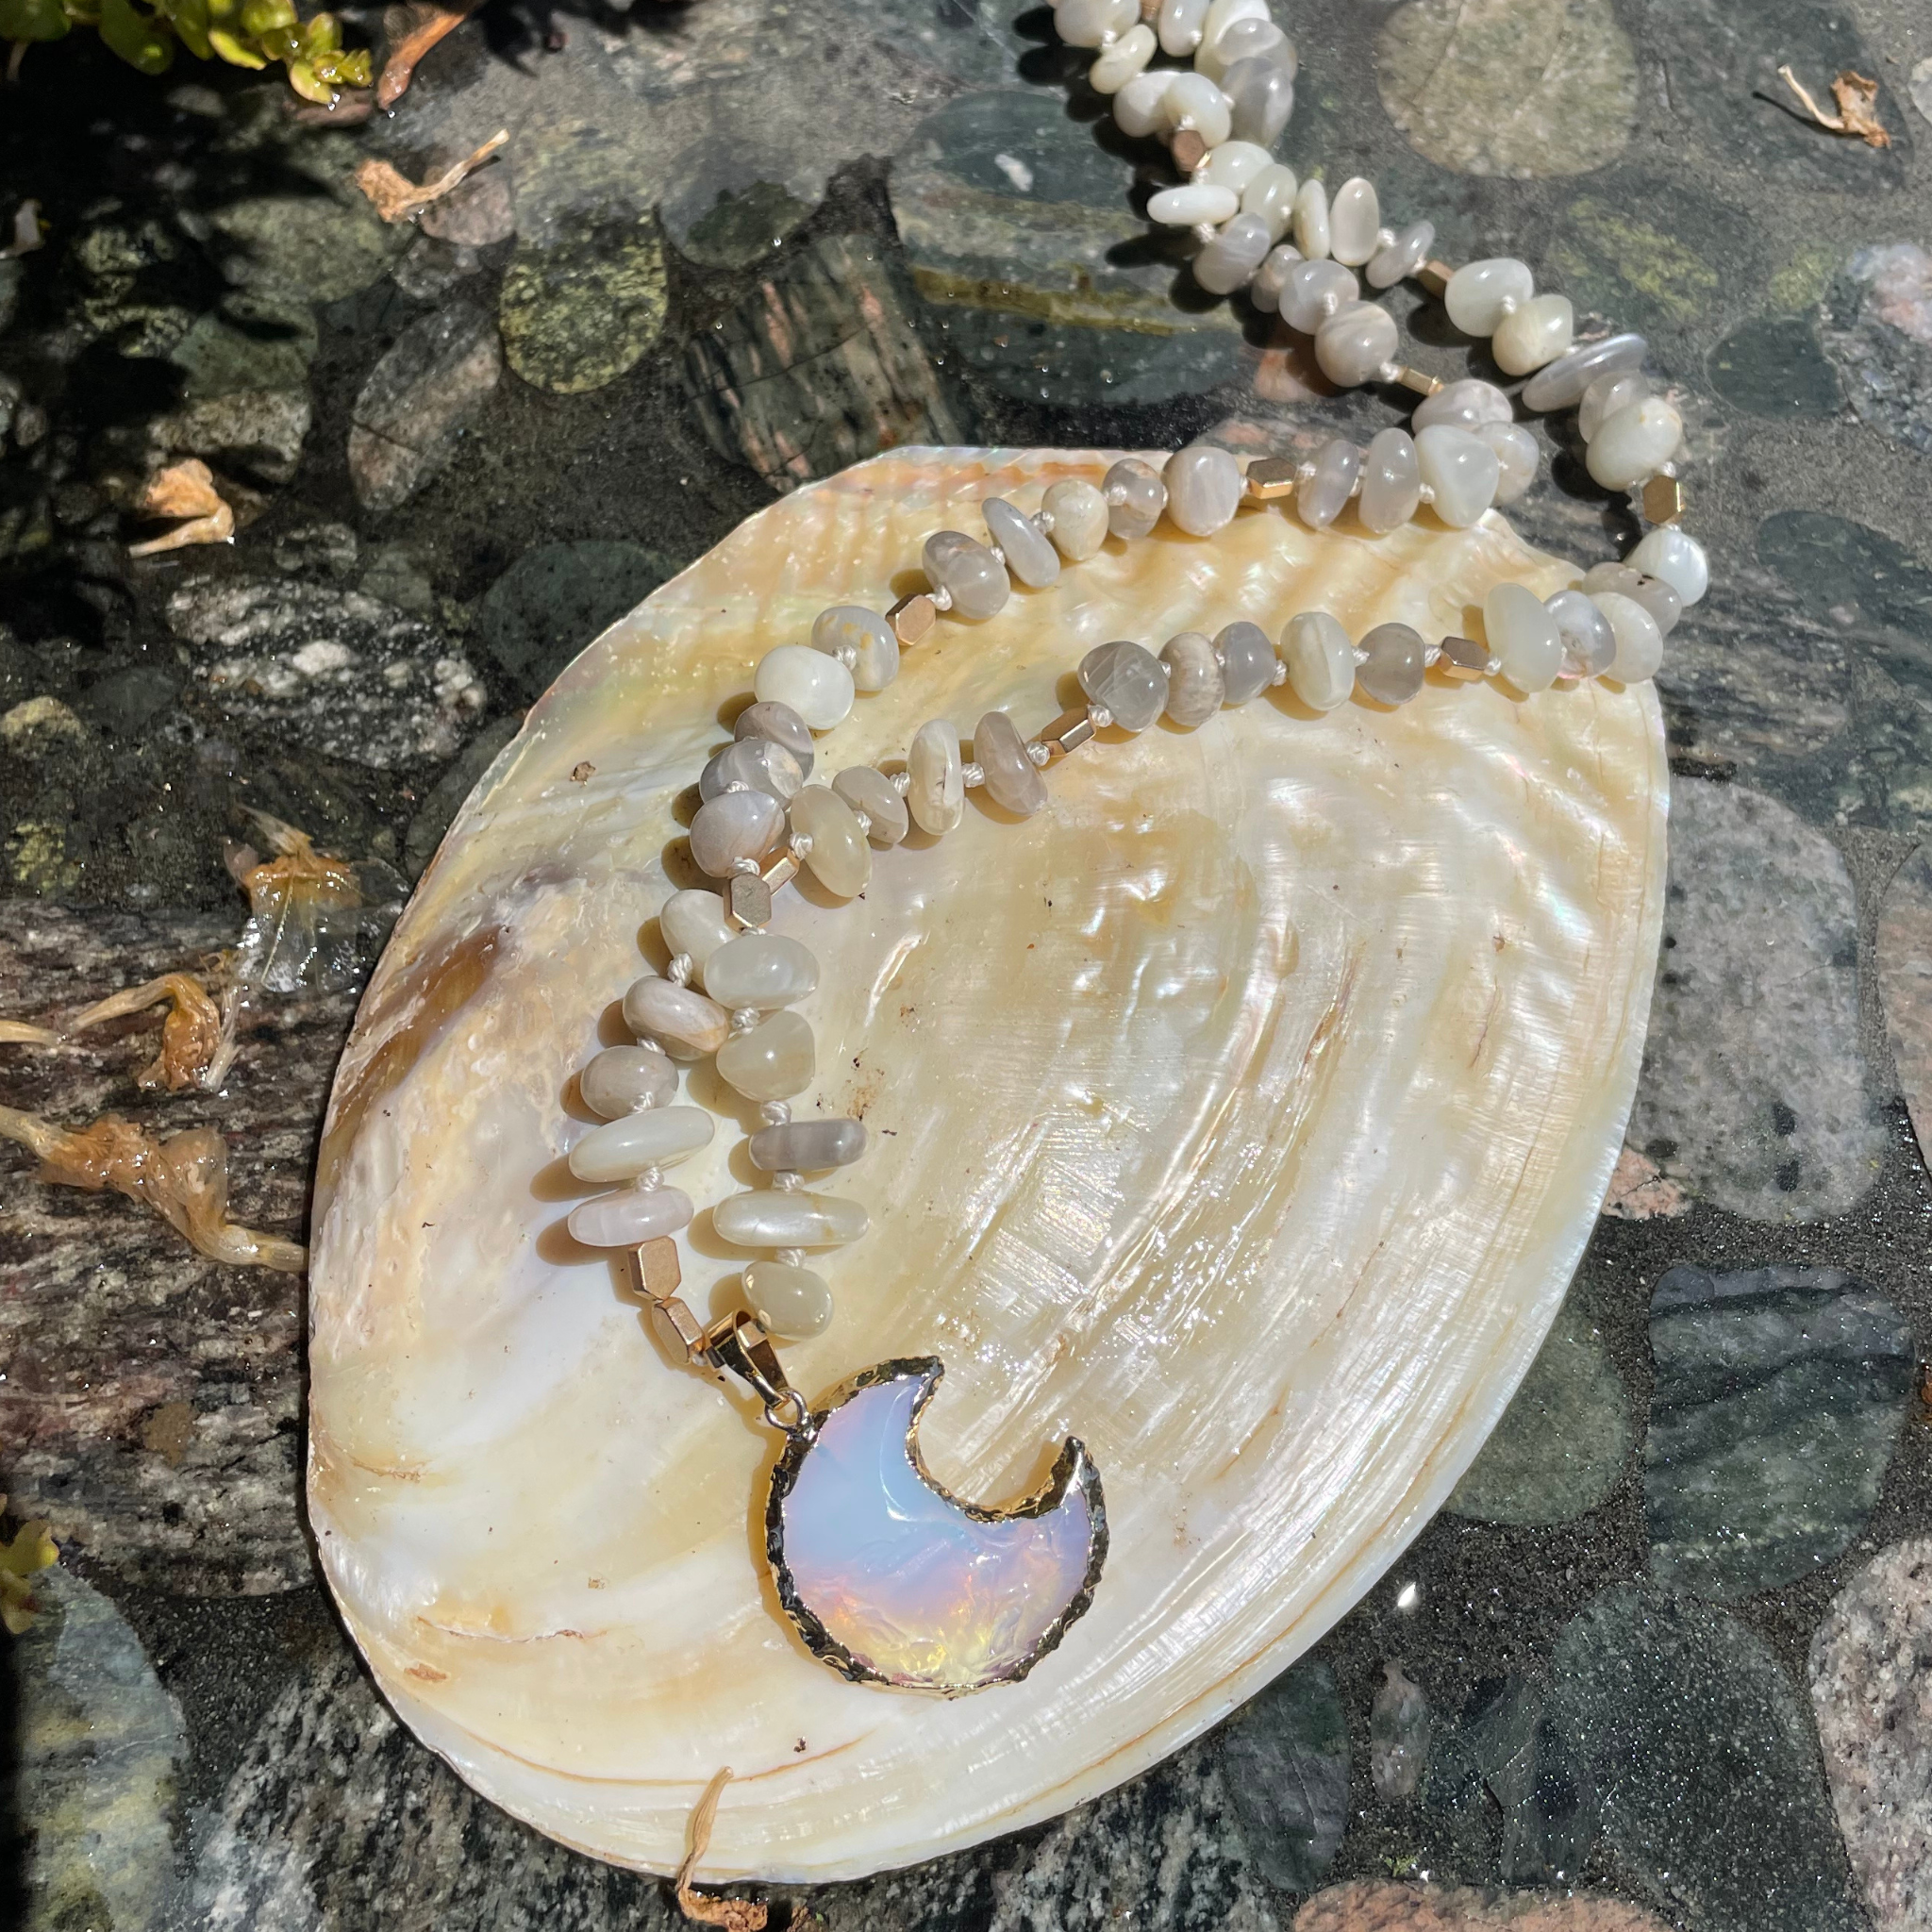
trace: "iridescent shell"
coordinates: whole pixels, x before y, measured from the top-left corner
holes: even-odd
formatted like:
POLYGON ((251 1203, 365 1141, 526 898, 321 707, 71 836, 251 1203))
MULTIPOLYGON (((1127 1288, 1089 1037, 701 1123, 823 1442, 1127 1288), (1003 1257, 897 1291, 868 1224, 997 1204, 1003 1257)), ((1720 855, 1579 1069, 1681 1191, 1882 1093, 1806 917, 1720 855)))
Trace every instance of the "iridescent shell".
MULTIPOLYGON (((623 1265, 569 1241, 567 1149, 588 1129, 572 1074, 616 1029, 614 1001, 658 948, 654 908, 687 872, 676 803, 721 741, 757 658, 833 602, 891 603, 934 528, 981 529, 975 502, 1103 473, 1101 454, 905 450, 777 502, 594 642, 556 684, 470 799, 391 941, 339 1074, 320 1167, 312 1279, 310 1502, 324 1564, 346 1619, 397 1711, 476 1788, 548 1833, 614 1862, 674 1869, 692 1807, 721 1765, 733 1768, 701 1878, 835 1879, 918 1859, 1047 1818, 1132 1775, 1218 1720, 1319 1638, 1388 1568, 1468 1466, 1541 1343, 1602 1200, 1635 1084, 1661 919, 1667 771, 1655 695, 1594 685, 1517 700, 1493 687, 1431 686, 1399 713, 1354 703, 1317 718, 1277 691, 1191 731, 1092 744, 1049 773, 1050 808, 1024 824, 975 801, 956 833, 880 852, 862 900, 786 892, 778 924, 818 954, 819 1105, 866 1119, 873 1148, 839 1183, 872 1211, 874 1233, 829 1262, 839 1312, 825 1334, 786 1350, 791 1380, 813 1401, 870 1363, 941 1355, 948 1373, 920 1428, 925 1465, 955 1494, 994 1504, 1036 1491, 1061 1441, 1080 1437, 1104 1474, 1111 1549, 1091 1608, 1024 1679, 946 1702, 845 1680, 810 1656, 779 1605, 764 1549, 765 1483, 781 1446, 749 1400, 673 1363, 628 1295, 623 1265)), ((980 625, 945 624, 819 748, 822 774, 902 752, 921 721, 1007 707, 1029 729, 1059 711, 1089 647, 1326 607, 1357 635, 1388 619, 1457 631, 1499 578, 1554 591, 1578 573, 1525 548, 1498 516, 1458 532, 1424 521, 1379 540, 1257 506, 1215 537, 1118 543, 980 625)), ((741 1261, 700 1215, 681 1240, 685 1296, 702 1316, 725 1313, 741 1261)), ((704 1205, 750 1180, 730 1124, 676 1177, 704 1205)), ((691 1097, 743 1121, 703 1071, 691 1097)))

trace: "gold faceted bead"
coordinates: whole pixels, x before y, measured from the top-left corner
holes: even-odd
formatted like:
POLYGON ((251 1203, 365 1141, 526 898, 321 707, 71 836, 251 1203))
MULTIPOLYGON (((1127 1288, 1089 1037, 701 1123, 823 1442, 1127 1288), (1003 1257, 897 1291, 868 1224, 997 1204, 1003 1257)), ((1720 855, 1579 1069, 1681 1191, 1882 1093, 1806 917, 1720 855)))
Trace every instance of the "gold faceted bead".
POLYGON ((935 626, 939 614, 937 606, 929 592, 919 592, 903 597, 885 614, 900 645, 912 645, 924 640, 935 626))
POLYGON ((1491 655, 1486 646, 1460 636, 1444 636, 1441 641, 1440 668, 1446 676, 1460 681, 1478 681, 1487 675, 1491 655))
POLYGON ((1298 483, 1298 464, 1291 458, 1270 458, 1256 460, 1248 466, 1245 478, 1246 491, 1251 497, 1260 500, 1273 500, 1291 494, 1298 483))
POLYGON ((661 1237, 643 1243, 636 1250, 643 1293, 653 1299, 661 1301, 674 1295, 681 1283, 681 1271, 676 1243, 671 1237, 661 1237))
POLYGON ((728 916, 746 928, 761 927, 770 922, 772 915, 772 890, 763 878, 746 874, 738 874, 729 878, 725 891, 725 906, 728 916))
POLYGON ((1398 384, 1425 397, 1441 392, 1443 383, 1434 375, 1405 365, 1397 372, 1396 380, 1398 384))
POLYGON ((1430 258, 1415 272, 1414 278, 1431 295, 1440 300, 1445 292, 1447 285, 1456 271, 1452 266, 1437 258, 1430 258))
POLYGON ((1685 507, 1684 491, 1680 480, 1674 476, 1660 475, 1651 478, 1643 487, 1641 501, 1642 513, 1646 521, 1654 525, 1667 525, 1674 523, 1682 516, 1685 507))
POLYGON ((1141 22, 1151 25, 1157 23, 1161 9, 1162 0, 1140 0, 1140 15, 1141 22))
POLYGON ((1036 741, 1047 749, 1050 762, 1057 762, 1093 738, 1096 731, 1090 714, 1090 707, 1082 705, 1066 711, 1037 734, 1036 741))
POLYGON ((1209 151, 1208 144, 1196 130, 1185 127, 1175 134, 1171 145, 1171 152, 1174 165, 1183 173, 1191 175, 1204 162, 1209 151))
POLYGON ((703 1362, 708 1346, 708 1332, 687 1305, 675 1296, 653 1302, 651 1311, 652 1324, 661 1344, 670 1352, 692 1362, 703 1362))

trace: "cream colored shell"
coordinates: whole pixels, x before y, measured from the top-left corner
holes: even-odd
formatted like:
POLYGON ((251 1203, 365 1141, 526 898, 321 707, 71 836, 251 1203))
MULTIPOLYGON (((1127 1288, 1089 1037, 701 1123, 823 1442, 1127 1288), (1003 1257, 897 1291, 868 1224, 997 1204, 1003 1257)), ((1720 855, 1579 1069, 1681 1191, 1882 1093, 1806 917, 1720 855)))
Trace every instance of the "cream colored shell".
MULTIPOLYGON (((758 1548, 765 1474, 779 1445, 749 1404, 660 1353, 610 1259, 570 1244, 567 1149, 589 1129, 571 1077, 614 1025, 670 877, 686 884, 675 812, 769 646, 802 640, 827 603, 889 603, 932 529, 981 530, 974 502, 1103 473, 1106 455, 906 450, 779 501, 595 641, 554 686, 466 805, 383 956, 337 1080, 321 1164, 312 1281, 310 1503, 324 1564, 350 1627, 402 1717, 484 1793, 553 1836, 615 1862, 669 1871, 707 1780, 733 1767, 701 1878, 837 1879, 925 1857, 1045 1818, 1128 1778, 1228 1712, 1318 1638, 1391 1563, 1465 1470, 1536 1351, 1591 1226, 1632 1099, 1659 931, 1667 776, 1654 692, 1436 687, 1397 714, 1353 703, 1317 718, 1277 691, 1201 727, 1091 745, 1049 774, 1049 809, 1015 824, 973 794, 959 830, 878 853, 866 897, 845 906, 782 893, 778 925, 818 953, 819 1105, 865 1116, 874 1146, 836 1185, 871 1209, 874 1232, 829 1259, 837 1318, 786 1358, 811 1394, 877 1359, 938 1352, 948 1367, 921 1440, 938 1479, 990 1504, 1031 1487, 1067 1433, 1082 1436, 1104 1472, 1113 1547, 1093 1609, 1026 1682, 947 1703, 847 1684, 807 1656, 779 1616, 758 1548)), ((1381 620, 1458 631, 1500 577, 1554 591, 1577 573, 1525 549, 1505 524, 1311 532, 1274 506, 1246 508, 1218 536, 1117 542, 982 625, 946 625, 819 747, 822 771, 893 755, 936 714, 967 734, 991 706, 1037 729, 1074 693, 1071 670, 1091 645, 1328 608, 1357 636, 1381 620)), ((682 1243, 686 1298, 723 1313, 743 1257, 715 1239, 704 1205, 751 1181, 736 1111, 704 1072, 691 1097, 734 1117, 677 1177, 701 1207, 682 1243)))

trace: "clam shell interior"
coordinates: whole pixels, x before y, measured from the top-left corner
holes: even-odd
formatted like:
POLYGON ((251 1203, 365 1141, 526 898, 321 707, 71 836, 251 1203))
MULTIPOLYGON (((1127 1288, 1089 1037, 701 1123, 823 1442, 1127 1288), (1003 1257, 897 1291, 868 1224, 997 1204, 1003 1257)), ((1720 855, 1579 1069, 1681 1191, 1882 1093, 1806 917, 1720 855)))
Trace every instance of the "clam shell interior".
MULTIPOLYGON (((1279 691, 1190 731, 1091 744, 1049 774, 1050 808, 1015 824, 973 793, 958 831, 882 853, 861 901, 788 890, 775 924, 819 955, 819 1085, 795 1108, 864 1116, 868 1157, 823 1184, 868 1207, 873 1234, 827 1259, 838 1316, 786 1361, 808 1398, 886 1357, 941 1355, 947 1374, 920 1431, 930 1472, 955 1494, 993 1506, 1035 1488, 1068 1434, 1084 1440, 1105 1477, 1112 1549, 1092 1608, 1025 1681, 947 1702, 846 1682, 810 1657, 780 1613, 761 1552, 765 1479, 781 1445, 749 1400, 675 1363, 641 1315, 621 1262, 569 1241, 566 1149, 589 1128, 572 1074, 615 1030, 614 1001, 659 948, 652 915, 671 883, 691 883, 676 809, 771 644, 800 640, 827 602, 890 603, 933 528, 980 529, 976 502, 1103 473, 1107 454, 925 449, 885 456, 777 502, 596 641, 558 680, 467 803, 389 944, 338 1077, 322 1158, 312 1283, 310 1503, 324 1564, 350 1627, 401 1716, 477 1788, 550 1835, 620 1864, 672 1871, 706 1782, 732 1767, 701 1879, 832 1880, 919 1859, 1043 1819, 1126 1779, 1215 1722, 1312 1643, 1390 1565, 1467 1467, 1539 1346, 1599 1208, 1634 1088, 1662 914, 1667 774, 1655 694, 1594 685, 1533 696, 1433 684, 1399 713, 1355 703, 1316 718, 1279 691)), ((921 721, 1008 707, 1026 731, 1057 714, 1091 645, 1328 608, 1356 634, 1395 618, 1440 636, 1502 577, 1550 592, 1578 573, 1525 547, 1499 516, 1454 532, 1427 518, 1381 540, 1249 506, 1218 536, 1119 542, 981 625, 947 624, 819 747, 820 775, 902 752, 921 721)), ((674 1174, 701 1206, 681 1244, 685 1298, 706 1318, 725 1311, 745 1256, 716 1240, 704 1205, 749 1182, 740 1107, 701 1071, 691 1095, 727 1117, 713 1147, 674 1174)))

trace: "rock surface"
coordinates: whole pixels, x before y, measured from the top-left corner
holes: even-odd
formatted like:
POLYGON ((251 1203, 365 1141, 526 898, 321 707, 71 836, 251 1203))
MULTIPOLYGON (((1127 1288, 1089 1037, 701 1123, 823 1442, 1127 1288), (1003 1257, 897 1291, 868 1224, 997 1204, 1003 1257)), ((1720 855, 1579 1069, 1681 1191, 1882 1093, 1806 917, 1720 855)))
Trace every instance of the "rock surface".
POLYGON ((1868 1190, 1884 1154, 1884 1132, 1866 1085, 1857 1035, 1857 921, 1850 875, 1832 844, 1784 807, 1753 790, 1690 780, 1673 786, 1671 867, 1662 957, 1629 1139, 1691 1191, 1738 1214, 1767 1222, 1807 1221, 1845 1211, 1868 1190))
POLYGON ((1924 1932, 1932 1925, 1932 1867, 1926 1856, 1932 1836, 1932 1539, 1921 1538, 1891 1546, 1857 1572, 1834 1599, 1811 1643, 1808 1678, 1829 1788, 1855 1873, 1877 1932, 1924 1932))
POLYGON ((478 609, 476 638, 481 651, 517 692, 534 699, 587 644, 675 573, 670 560, 636 543, 594 540, 541 545, 525 553, 487 591, 478 609))
POLYGON ((1917 451, 1932 451, 1932 255, 1916 242, 1900 242, 1858 250, 1828 293, 1824 308, 1826 351, 1843 377, 1845 390, 1858 414, 1874 428, 1917 451))
POLYGON ((1903 865, 1887 889, 1876 937, 1876 966, 1895 1072, 1924 1158, 1932 1160, 1932 854, 1921 849, 1903 865))
POLYGON ((1460 1888, 1357 1880, 1324 1890, 1306 1903, 1293 1920, 1292 1932, 1667 1932, 1664 1923, 1649 1912, 1620 1899, 1578 1894, 1498 1893, 1460 1888))
POLYGON ((540 245, 521 242, 505 272, 498 305, 505 353, 515 374, 538 387, 560 394, 581 393, 608 385, 636 364, 660 334, 667 311, 667 280, 662 246, 652 225, 626 211, 573 218, 556 238, 540 245))
POLYGON ((1241 1709, 1217 1734, 1223 1778, 1255 1868, 1272 1884, 1289 1891, 1310 1891, 1330 1865, 1347 1824, 1350 1778, 1350 1739, 1331 1667, 1322 1660, 1307 1660, 1291 1668, 1241 1709))
POLYGON ((355 403, 349 438, 349 463, 358 500, 374 515, 396 508, 451 461, 458 440, 477 416, 500 379, 501 351, 489 319, 471 303, 458 301, 410 325, 372 371, 355 403))

